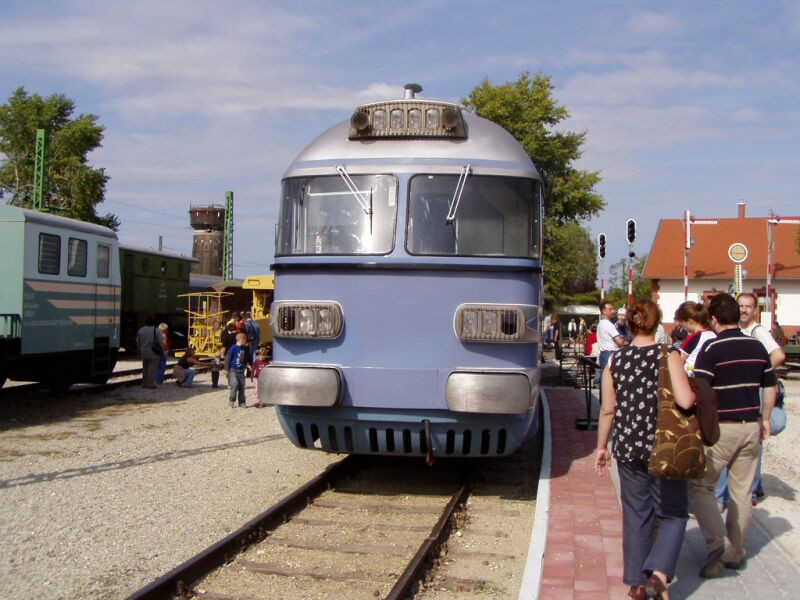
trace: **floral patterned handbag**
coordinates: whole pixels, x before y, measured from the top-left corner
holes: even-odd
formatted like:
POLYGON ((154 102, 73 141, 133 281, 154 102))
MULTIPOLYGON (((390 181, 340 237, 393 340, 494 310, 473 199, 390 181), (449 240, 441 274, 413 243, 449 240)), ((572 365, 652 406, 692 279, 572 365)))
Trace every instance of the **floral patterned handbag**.
POLYGON ((698 479, 704 477, 706 470, 706 461, 703 438, 698 420, 694 408, 686 411, 675 404, 667 359, 668 349, 667 345, 662 345, 659 357, 658 376, 658 398, 656 431, 649 463, 649 474, 659 478, 681 480, 698 479))

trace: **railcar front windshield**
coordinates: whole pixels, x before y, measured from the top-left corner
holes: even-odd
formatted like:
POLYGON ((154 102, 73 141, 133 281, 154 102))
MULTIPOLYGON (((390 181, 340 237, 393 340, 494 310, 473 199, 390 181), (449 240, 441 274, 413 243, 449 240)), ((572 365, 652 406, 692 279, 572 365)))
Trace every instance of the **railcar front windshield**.
POLYGON ((459 175, 419 175, 412 178, 410 187, 407 247, 409 253, 419 255, 493 256, 535 258, 540 257, 540 218, 541 196, 539 181, 510 177, 469 175, 466 179, 460 199, 455 198, 459 175))
POLYGON ((393 246, 397 207, 397 179, 390 175, 348 176, 335 175, 287 179, 282 182, 282 198, 277 245, 279 255, 336 255, 389 254, 393 246))

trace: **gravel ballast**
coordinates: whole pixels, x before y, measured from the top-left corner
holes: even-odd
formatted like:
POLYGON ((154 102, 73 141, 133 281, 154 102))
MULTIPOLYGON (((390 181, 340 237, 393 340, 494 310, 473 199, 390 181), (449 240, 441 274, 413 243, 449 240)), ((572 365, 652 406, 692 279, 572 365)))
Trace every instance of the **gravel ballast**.
MULTIPOLYGON (((168 383, 156 390, 121 389, 104 396, 72 396, 65 398, 3 399, 0 405, 0 598, 119 598, 129 594, 236 529, 340 457, 297 449, 284 437, 272 408, 229 408, 226 388, 212 389, 207 375, 200 375, 190 390, 168 383)), ((254 402, 254 389, 248 387, 248 402, 254 402)))

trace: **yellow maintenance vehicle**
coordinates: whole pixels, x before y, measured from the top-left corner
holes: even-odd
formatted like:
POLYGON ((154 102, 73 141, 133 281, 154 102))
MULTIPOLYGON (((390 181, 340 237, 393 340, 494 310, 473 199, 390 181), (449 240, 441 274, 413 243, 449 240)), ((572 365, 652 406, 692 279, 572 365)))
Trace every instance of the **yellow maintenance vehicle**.
POLYGON ((248 276, 243 280, 242 289, 248 289, 252 290, 252 309, 251 307, 252 318, 257 321, 260 327, 261 334, 259 342, 259 346, 264 346, 267 350, 268 356, 272 357, 272 348, 273 338, 270 323, 269 309, 274 297, 274 287, 275 277, 271 274, 257 275, 248 276))
POLYGON ((220 334, 227 319, 227 311, 223 310, 223 298, 232 294, 228 292, 194 292, 180 295, 188 300, 188 308, 186 312, 188 316, 188 340, 189 346, 194 348, 196 357, 215 358, 220 350, 220 334))

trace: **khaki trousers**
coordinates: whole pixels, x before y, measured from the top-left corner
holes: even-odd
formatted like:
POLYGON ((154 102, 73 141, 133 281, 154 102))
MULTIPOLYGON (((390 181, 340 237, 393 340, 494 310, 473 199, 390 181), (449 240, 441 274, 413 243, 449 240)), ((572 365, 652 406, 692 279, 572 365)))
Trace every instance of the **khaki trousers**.
POLYGON ((699 525, 710 552, 724 547, 723 561, 740 562, 744 556, 744 537, 752 514, 751 489, 758 461, 760 444, 760 430, 758 422, 746 422, 742 423, 720 422, 720 439, 713 447, 706 448, 707 470, 704 479, 690 481, 689 497, 699 525), (728 485, 730 495, 725 523, 722 518, 715 495, 715 489, 721 472, 726 466, 729 470, 728 485))

